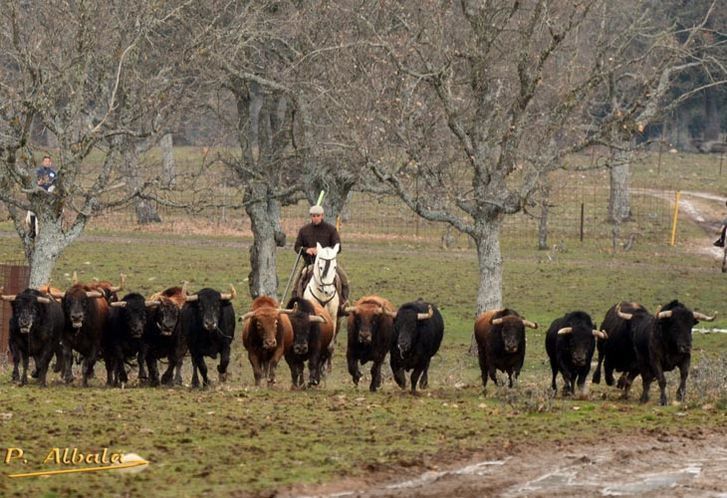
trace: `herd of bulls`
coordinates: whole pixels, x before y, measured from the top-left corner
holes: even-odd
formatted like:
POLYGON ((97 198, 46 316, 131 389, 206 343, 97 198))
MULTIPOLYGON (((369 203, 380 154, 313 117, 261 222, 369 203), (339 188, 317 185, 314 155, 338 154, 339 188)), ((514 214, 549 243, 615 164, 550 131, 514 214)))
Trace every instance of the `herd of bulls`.
MULTIPOLYGON (((592 381, 599 384, 603 365, 607 385, 614 385, 613 371, 623 372, 616 386, 623 390, 623 398, 628 397, 630 387, 636 376, 641 375, 643 384, 641 402, 648 401, 650 385, 656 379, 660 388, 660 404, 667 404, 665 372, 679 368, 681 381, 677 391, 677 400, 684 400, 691 356, 692 328, 700 320, 711 321, 715 318, 691 310, 675 299, 653 315, 638 303, 621 302, 609 309, 599 330, 587 313, 580 311, 568 313, 552 322, 546 334, 545 348, 549 357, 552 374, 551 388, 555 391, 557 374, 561 374, 564 380, 563 394, 574 394, 576 384, 581 395, 587 394, 586 382, 594 352, 598 350, 598 362, 592 381)), ((501 309, 480 314, 475 324, 475 336, 478 345, 483 384, 485 388, 489 377, 496 383, 496 369, 507 373, 511 388, 513 376, 517 378, 524 363, 525 351, 525 327, 537 329, 537 324, 526 320, 513 310, 501 309)))
MULTIPOLYGON (((135 359, 138 363, 138 378, 152 385, 182 383, 181 366, 188 353, 193 365, 192 387, 209 384, 205 357, 220 358, 217 368, 221 382, 226 379, 236 322, 232 301, 237 295, 206 288, 190 295, 184 287, 172 287, 146 298, 135 292, 118 299, 119 286, 106 281, 73 285, 64 292, 49 286, 0 297, 11 302, 10 347, 14 362, 13 379, 27 384, 29 359, 33 356, 38 384, 45 385, 51 359, 56 356, 55 370, 69 383, 73 381, 72 367, 75 355, 82 364, 82 384, 87 386, 97 360, 104 359, 108 385, 119 386, 127 383, 127 365, 135 359), (167 370, 159 377, 158 360, 167 359, 167 370)), ((665 372, 678 368, 682 377, 676 396, 683 400, 690 362, 692 328, 698 321, 715 319, 693 311, 674 300, 653 315, 639 304, 622 302, 609 309, 600 330, 586 312, 575 311, 553 321, 546 334, 546 348, 552 371, 552 387, 555 391, 557 373, 562 374, 565 394, 584 393, 594 351, 598 351, 598 364, 592 382, 599 383, 603 366, 607 385, 614 385, 614 371, 623 373, 617 383, 626 398, 635 376, 641 375, 643 384, 642 402, 647 401, 651 383, 656 379, 661 390, 660 403, 667 404, 665 372)), ((411 371, 410 389, 427 388, 429 363, 439 349, 444 333, 444 322, 437 306, 419 299, 396 308, 388 300, 375 295, 363 297, 345 309, 348 325, 346 358, 349 373, 357 386, 362 376, 359 365, 372 361, 370 391, 374 391, 381 386, 381 369, 388 353, 394 380, 403 389, 406 385, 405 371, 411 371)), ((283 357, 288 363, 294 388, 303 387, 306 361, 309 372, 308 385, 318 385, 329 367, 337 327, 329 312, 316 302, 293 297, 284 309, 272 297, 255 298, 250 311, 238 318, 243 324, 242 339, 258 386, 264 378, 269 385, 276 382, 276 367, 283 357)), ((474 330, 484 388, 490 378, 497 384, 496 370, 507 373, 510 388, 524 365, 526 328, 539 328, 510 308, 487 311, 476 318, 474 330)))

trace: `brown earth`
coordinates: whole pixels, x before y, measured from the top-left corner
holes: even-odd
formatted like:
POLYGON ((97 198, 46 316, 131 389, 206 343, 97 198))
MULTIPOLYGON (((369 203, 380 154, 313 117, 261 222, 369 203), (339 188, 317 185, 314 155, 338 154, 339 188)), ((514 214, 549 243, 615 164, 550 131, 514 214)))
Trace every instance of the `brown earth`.
POLYGON ((722 431, 707 432, 702 430, 672 434, 655 431, 608 438, 608 442, 592 443, 569 441, 505 448, 495 448, 455 464, 445 464, 457 456, 439 456, 439 465, 425 463, 415 468, 376 470, 364 478, 346 479, 319 486, 296 486, 278 491, 274 496, 283 497, 437 497, 447 496, 461 498, 492 496, 531 497, 570 496, 678 496, 727 497, 727 428, 722 431))

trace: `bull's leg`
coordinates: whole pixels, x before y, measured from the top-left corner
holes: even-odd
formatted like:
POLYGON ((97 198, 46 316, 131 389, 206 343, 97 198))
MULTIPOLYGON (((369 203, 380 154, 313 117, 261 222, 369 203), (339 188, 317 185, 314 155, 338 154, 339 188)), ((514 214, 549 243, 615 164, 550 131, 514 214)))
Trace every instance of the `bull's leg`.
POLYGON ((513 371, 512 369, 508 369, 507 371, 508 379, 508 388, 512 388, 513 386, 513 371))
POLYGON ((582 371, 577 374, 576 381, 577 386, 578 396, 585 400, 588 394, 588 387, 586 382, 587 378, 587 371, 582 371))
POLYGON ((220 354, 220 362, 217 367, 218 373, 218 378, 220 383, 226 382, 227 378, 227 369, 229 364, 230 358, 230 349, 229 345, 223 349, 220 354))
POLYGON ((665 375, 660 366, 656 371, 656 376, 660 390, 660 405, 663 406, 667 405, 666 384, 667 384, 665 375))
POLYGON ((601 371, 603 359, 603 342, 597 341, 597 351, 598 355, 597 364, 596 368, 592 377, 592 383, 596 384, 600 384, 601 376, 601 371))
POLYGON ((478 348, 478 357, 479 365, 481 373, 481 377, 483 384, 483 389, 485 389, 488 381, 488 370, 487 361, 485 353, 482 348, 478 348))
POLYGON ((640 373, 637 371, 631 371, 627 373, 627 374, 624 380, 624 384, 623 388, 622 399, 628 399, 631 387, 635 378, 640 373))
POLYGON ((690 362, 688 358, 686 361, 679 365, 680 375, 680 383, 676 394, 677 400, 681 402, 684 401, 686 393, 686 385, 689 369, 690 362))
POLYGON ((97 357, 96 352, 93 348, 90 353, 83 359, 82 370, 82 383, 83 387, 88 387, 88 378, 93 378, 94 374, 94 368, 97 357))
POLYGON ((16 382, 20 380, 19 367, 20 360, 20 356, 17 348, 11 343, 9 348, 13 359, 13 368, 11 380, 16 382))
POLYGON ((425 370, 422 366, 418 366, 413 369, 410 380, 411 382, 411 390, 412 394, 416 394, 416 387, 422 374, 425 370))
POLYGON ((347 354, 348 370, 350 374, 355 385, 358 386, 358 384, 362 375, 359 368, 357 359, 352 356, 347 354))
POLYGON ((54 345, 54 352, 56 360, 53 370, 55 373, 59 373, 63 372, 64 362, 63 347, 60 341, 54 345))
POLYGON ((381 385, 381 371, 383 359, 379 360, 374 360, 371 370, 371 382, 369 388, 370 392, 375 392, 381 385))
POLYGON ((207 373, 207 367, 203 355, 199 354, 195 354, 191 355, 194 372, 192 382, 192 387, 199 387, 199 380, 197 377, 197 370, 202 378, 202 386, 205 387, 209 385, 209 381, 207 373))
MULTIPOLYGON (((326 355, 328 352, 327 348, 325 353, 321 352, 319 347, 314 347, 309 349, 310 351, 310 355, 308 359, 309 381, 309 386, 315 386, 319 385, 321 377, 321 372, 322 368, 325 368, 326 355)), ((304 375, 303 370, 300 375, 304 375)), ((305 382, 303 378, 301 384, 305 382)))
POLYGON ((646 403, 649 399, 649 392, 651 384, 653 380, 653 375, 649 372, 641 371, 642 380, 642 384, 643 388, 642 393, 640 400, 641 403, 646 403))
POLYGON ((174 380, 174 384, 177 385, 181 386, 183 383, 182 374, 183 362, 183 358, 180 358, 176 363, 174 380))
POLYGON ((114 358, 109 357, 105 359, 105 366, 107 374, 107 378, 106 383, 107 386, 111 386, 115 385, 114 379, 115 379, 114 371, 116 368, 116 363, 114 358))
POLYGON ((556 363, 552 360, 551 361, 552 379, 551 384, 551 388, 554 393, 557 391, 557 387, 556 382, 558 371, 558 367, 556 363))
POLYGON ((430 359, 428 359, 423 369, 421 377, 419 383, 419 387, 422 389, 427 389, 428 387, 428 370, 430 363, 430 359))
POLYGON ((257 355, 252 352, 248 352, 248 356, 253 372, 255 383, 256 386, 260 386, 261 379, 263 374, 261 365, 257 355))
POLYGON ((73 381, 72 366, 73 368, 73 354, 71 346, 64 343, 63 348, 63 366, 64 370, 63 377, 64 381, 69 384, 73 381))
POLYGON ((147 366, 149 374, 149 385, 153 387, 158 386, 160 382, 159 377, 159 373, 158 369, 157 360, 151 356, 152 355, 147 354, 146 359, 147 366))
MULTIPOLYGON (((398 386, 403 389, 406 388, 406 380, 405 369, 402 367, 397 367, 396 369, 392 368, 393 377, 398 386)), ((413 375, 412 378, 413 380, 413 375)))
POLYGON ((606 384, 609 386, 614 386, 614 378, 613 373, 614 369, 609 358, 605 356, 604 365, 604 371, 606 384))
POLYGON ((27 372, 29 365, 29 356, 28 352, 23 351, 21 354, 22 368, 22 372, 20 380, 20 385, 22 386, 27 384, 28 378, 27 372))
POLYGON ((572 375, 570 371, 566 369, 561 369, 561 373, 564 380, 564 384, 562 392, 562 396, 568 396, 574 393, 573 386, 573 379, 572 375))
POLYGON ((47 374, 49 367, 54 351, 52 348, 46 347, 41 353, 40 357, 38 358, 37 363, 39 366, 39 371, 38 382, 40 386, 45 387, 47 386, 47 374))
POLYGON ((139 382, 143 382, 148 381, 148 375, 147 370, 145 364, 145 351, 142 349, 140 349, 137 354, 138 372, 138 377, 139 382))
POLYGON ((164 385, 171 385, 175 369, 175 362, 171 354, 168 358, 167 367, 161 377, 161 383, 164 385))

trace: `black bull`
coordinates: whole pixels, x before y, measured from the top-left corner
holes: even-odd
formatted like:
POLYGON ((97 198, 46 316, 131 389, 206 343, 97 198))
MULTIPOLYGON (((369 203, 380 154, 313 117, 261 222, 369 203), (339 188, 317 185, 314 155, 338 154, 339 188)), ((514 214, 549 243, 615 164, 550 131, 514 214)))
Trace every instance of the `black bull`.
POLYGON ((12 312, 10 323, 10 348, 13 353, 13 380, 20 380, 21 385, 27 384, 27 372, 30 355, 34 358, 39 385, 47 385, 47 372, 50 361, 54 353, 58 353, 59 362, 61 357, 60 350, 60 340, 64 325, 64 317, 61 305, 49 295, 34 289, 27 289, 18 295, 3 295, 2 300, 11 302, 12 312), (23 368, 22 377, 18 372, 18 364, 22 361, 23 368))

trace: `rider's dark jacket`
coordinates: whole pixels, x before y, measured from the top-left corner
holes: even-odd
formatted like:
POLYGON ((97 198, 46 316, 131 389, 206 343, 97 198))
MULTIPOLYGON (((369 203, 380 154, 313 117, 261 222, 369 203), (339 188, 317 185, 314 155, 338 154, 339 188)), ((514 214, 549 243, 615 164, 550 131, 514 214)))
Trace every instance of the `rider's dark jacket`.
POLYGON ((316 242, 320 243, 322 247, 332 247, 336 244, 340 244, 340 238, 335 226, 324 221, 317 225, 311 223, 307 224, 300 229, 294 245, 294 249, 296 253, 303 248, 303 255, 306 265, 312 264, 315 260, 315 256, 311 256, 305 253, 305 250, 312 247, 316 247, 316 242))

